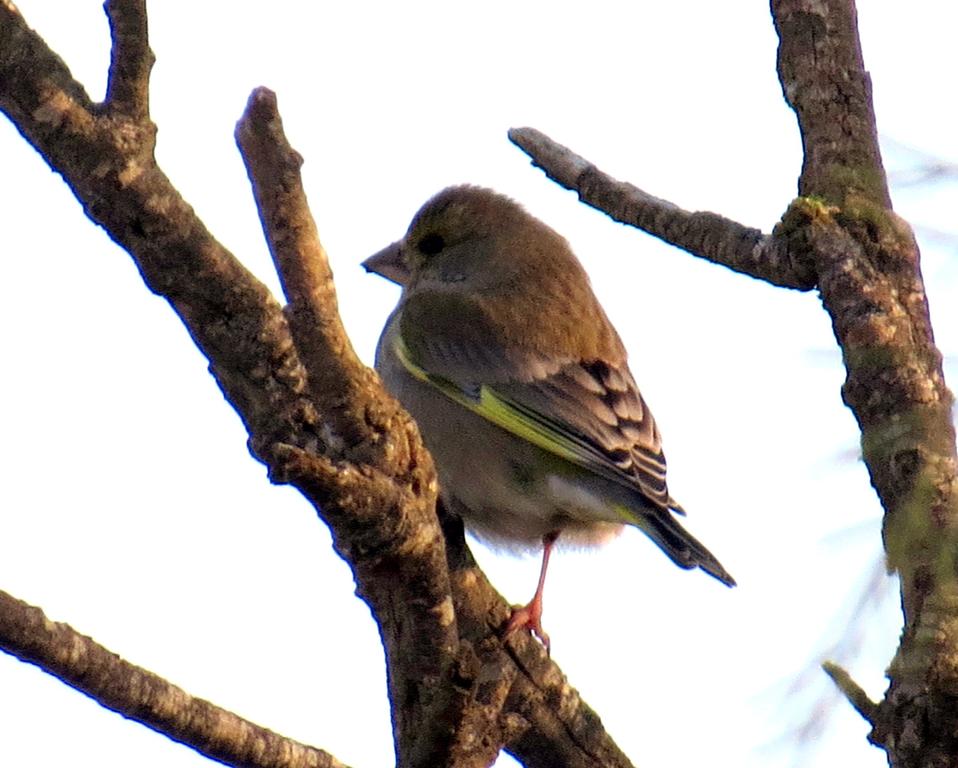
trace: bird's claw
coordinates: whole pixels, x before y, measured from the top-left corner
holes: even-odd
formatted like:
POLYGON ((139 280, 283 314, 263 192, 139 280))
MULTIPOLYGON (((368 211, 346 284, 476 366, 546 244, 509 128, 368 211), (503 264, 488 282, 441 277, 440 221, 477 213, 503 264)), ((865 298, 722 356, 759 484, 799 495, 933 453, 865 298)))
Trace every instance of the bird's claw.
POLYGON ((542 612, 541 603, 537 604, 535 600, 527 606, 513 608, 512 614, 503 633, 503 640, 507 640, 511 635, 520 630, 527 629, 541 642, 546 651, 547 655, 551 655, 551 641, 541 624, 541 618, 542 612))

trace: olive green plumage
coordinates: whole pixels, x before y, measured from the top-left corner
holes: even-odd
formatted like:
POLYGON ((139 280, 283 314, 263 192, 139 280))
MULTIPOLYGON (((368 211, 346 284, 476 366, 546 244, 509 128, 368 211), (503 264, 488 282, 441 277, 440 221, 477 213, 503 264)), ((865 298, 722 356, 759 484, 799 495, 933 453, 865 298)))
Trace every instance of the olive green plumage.
POLYGON ((593 294, 586 273, 563 238, 510 199, 482 187, 450 187, 429 200, 415 216, 404 238, 367 260, 366 267, 402 285, 403 295, 386 325, 377 350, 376 366, 386 384, 418 422, 425 442, 436 460, 443 497, 479 536, 501 544, 529 548, 558 532, 560 541, 599 542, 619 532, 625 523, 641 528, 679 567, 700 568, 729 586, 735 583, 716 558, 681 526, 674 514, 685 514, 668 493, 660 434, 629 370, 624 345, 593 294))

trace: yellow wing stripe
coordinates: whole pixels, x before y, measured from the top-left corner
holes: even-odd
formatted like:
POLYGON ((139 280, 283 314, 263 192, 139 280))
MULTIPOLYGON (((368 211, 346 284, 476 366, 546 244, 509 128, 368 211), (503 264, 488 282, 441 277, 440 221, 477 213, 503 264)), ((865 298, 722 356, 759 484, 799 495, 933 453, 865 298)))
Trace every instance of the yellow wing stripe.
MULTIPOLYGON (((412 361, 408 348, 403 340, 398 335, 394 345, 394 350, 403 367, 416 379, 433 387, 457 403, 510 433, 558 457, 617 483, 622 483, 622 478, 612 469, 604 465, 591 446, 581 444, 573 438, 565 436, 523 408, 502 398, 491 388, 481 385, 475 395, 466 392, 445 378, 431 375, 412 361)), ((611 509, 624 521, 645 528, 649 524, 633 510, 623 504, 612 504, 611 509)))
POLYGON ((510 433, 550 453, 581 466, 585 458, 574 442, 546 426, 501 398, 491 389, 481 384, 475 396, 471 395, 442 377, 432 376, 412 361, 406 343, 398 335, 393 349, 406 370, 416 379, 434 386, 452 400, 510 433))

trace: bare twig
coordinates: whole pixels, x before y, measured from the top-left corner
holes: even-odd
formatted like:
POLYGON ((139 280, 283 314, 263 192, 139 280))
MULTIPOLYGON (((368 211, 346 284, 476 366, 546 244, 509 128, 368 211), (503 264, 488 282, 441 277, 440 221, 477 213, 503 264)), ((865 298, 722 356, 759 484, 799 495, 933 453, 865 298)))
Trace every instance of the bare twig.
POLYGON ((137 120, 145 120, 149 115, 149 77, 155 58, 148 44, 146 7, 145 0, 108 0, 105 7, 110 22, 112 45, 106 100, 107 108, 137 120))
POLYGON ((870 724, 874 725, 878 712, 878 704, 872 701, 864 690, 854 681, 846 670, 834 662, 827 661, 822 664, 822 668, 829 676, 844 696, 860 715, 870 724))
POLYGON ((815 287, 813 266, 797 257, 787 238, 767 235, 714 213, 685 211, 674 204, 651 195, 631 184, 614 179, 586 160, 534 128, 510 129, 509 138, 531 157, 535 165, 543 169, 550 178, 566 188, 575 191, 583 202, 607 214, 616 221, 636 227, 698 257, 782 287, 806 290, 815 287))

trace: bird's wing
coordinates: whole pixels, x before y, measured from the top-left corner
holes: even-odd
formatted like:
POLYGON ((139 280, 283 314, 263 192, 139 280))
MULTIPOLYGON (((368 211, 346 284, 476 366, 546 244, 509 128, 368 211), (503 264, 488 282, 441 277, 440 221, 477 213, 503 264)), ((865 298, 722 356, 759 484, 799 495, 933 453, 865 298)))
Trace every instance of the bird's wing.
POLYGON ((659 508, 673 507, 682 512, 669 495, 666 482, 666 463, 657 426, 627 367, 613 365, 604 361, 572 361, 558 371, 529 385, 503 384, 493 386, 494 393, 513 409, 537 415, 548 423, 554 433, 576 436, 579 449, 585 449, 588 462, 577 462, 631 488, 637 488, 659 508))
POLYGON ((443 295, 441 309, 436 309, 436 296, 410 296, 403 310, 403 320, 415 316, 415 323, 401 322, 393 351, 409 373, 489 421, 540 448, 643 495, 658 508, 683 512, 669 495, 665 475, 666 467, 658 429, 623 359, 616 362, 580 359, 578 355, 565 356, 558 350, 547 352, 509 339, 490 324, 487 316, 468 297, 443 295), (411 328, 428 330, 424 332, 407 332, 411 328))

